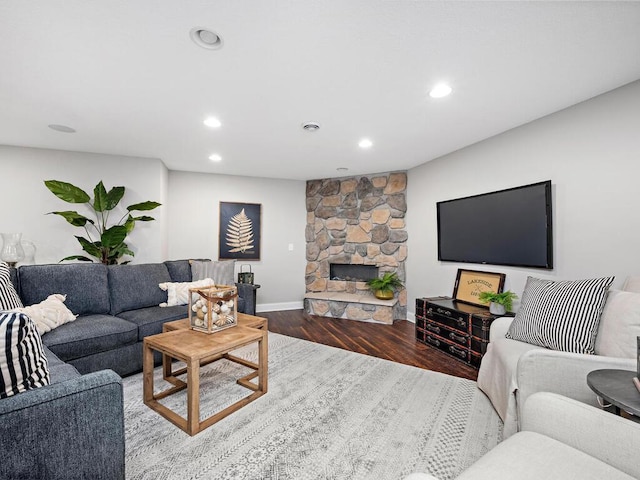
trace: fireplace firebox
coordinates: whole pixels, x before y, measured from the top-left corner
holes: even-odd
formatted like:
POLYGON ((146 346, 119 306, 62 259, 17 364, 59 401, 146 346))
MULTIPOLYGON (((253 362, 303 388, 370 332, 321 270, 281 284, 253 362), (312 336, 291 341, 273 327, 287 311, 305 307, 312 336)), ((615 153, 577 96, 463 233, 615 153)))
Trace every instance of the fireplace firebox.
POLYGON ((341 264, 330 264, 330 279, 335 280, 358 281, 365 282, 371 279, 378 277, 378 267, 374 265, 341 264))

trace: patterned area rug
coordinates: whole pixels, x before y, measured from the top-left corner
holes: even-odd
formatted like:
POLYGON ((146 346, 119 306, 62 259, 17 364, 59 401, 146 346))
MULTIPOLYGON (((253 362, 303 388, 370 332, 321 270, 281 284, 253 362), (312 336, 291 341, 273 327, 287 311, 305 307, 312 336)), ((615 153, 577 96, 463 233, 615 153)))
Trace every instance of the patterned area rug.
MULTIPOLYGON (((339 479, 398 480, 415 471, 428 472, 443 480, 454 477, 499 442, 503 424, 485 396, 478 390, 475 382, 284 336, 269 333, 269 390, 267 394, 192 438, 142 403, 142 374, 124 378, 127 479, 267 479, 271 480, 339 479)), ((224 359, 203 368, 201 375, 201 419, 247 395, 249 391, 235 384, 235 379, 250 372, 246 368, 224 359)), ((162 400, 164 404, 186 416, 186 393, 181 392, 162 400)), ((248 346, 234 353, 257 362, 255 346, 248 346)), ((155 389, 164 389, 170 385, 162 380, 161 369, 156 368, 155 389)))

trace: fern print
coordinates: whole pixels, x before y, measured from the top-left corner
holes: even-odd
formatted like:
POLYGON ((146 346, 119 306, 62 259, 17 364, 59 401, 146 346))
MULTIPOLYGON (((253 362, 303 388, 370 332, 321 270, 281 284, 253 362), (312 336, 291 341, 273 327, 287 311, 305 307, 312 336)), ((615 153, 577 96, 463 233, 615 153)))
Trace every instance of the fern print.
POLYGON ((253 253, 254 244, 253 243, 254 236, 253 231, 253 225, 251 219, 247 217, 244 207, 240 213, 233 216, 229 221, 226 233, 226 244, 230 247, 229 252, 234 253, 253 253))

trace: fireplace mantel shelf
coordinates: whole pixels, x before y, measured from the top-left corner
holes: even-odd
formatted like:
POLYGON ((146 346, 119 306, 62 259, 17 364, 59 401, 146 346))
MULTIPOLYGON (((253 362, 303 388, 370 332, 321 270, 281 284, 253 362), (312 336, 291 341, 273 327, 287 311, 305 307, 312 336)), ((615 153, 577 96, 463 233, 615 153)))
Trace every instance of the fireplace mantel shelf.
POLYGON ((341 292, 310 292, 305 294, 305 298, 310 299, 332 301, 355 303, 375 305, 393 307, 397 302, 397 298, 389 300, 381 300, 370 294, 364 294, 341 292))

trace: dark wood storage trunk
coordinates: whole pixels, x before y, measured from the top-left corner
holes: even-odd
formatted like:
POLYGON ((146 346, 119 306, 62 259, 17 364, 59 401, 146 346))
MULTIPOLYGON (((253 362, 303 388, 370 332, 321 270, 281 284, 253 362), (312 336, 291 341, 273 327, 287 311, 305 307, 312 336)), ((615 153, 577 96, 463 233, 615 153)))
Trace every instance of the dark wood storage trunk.
POLYGON ((417 340, 441 350, 459 360, 478 368, 489 341, 489 331, 492 321, 497 317, 489 313, 487 308, 467 304, 453 300, 449 297, 416 298, 416 336, 417 340))

